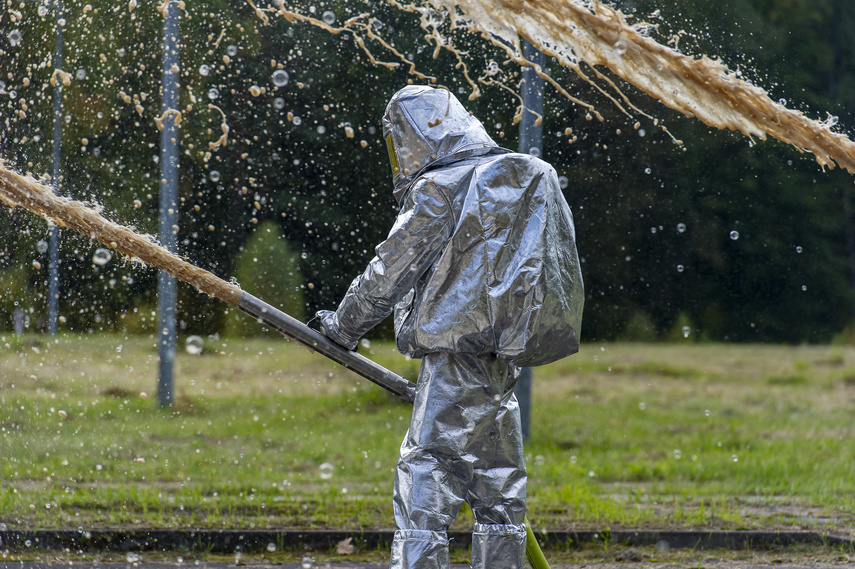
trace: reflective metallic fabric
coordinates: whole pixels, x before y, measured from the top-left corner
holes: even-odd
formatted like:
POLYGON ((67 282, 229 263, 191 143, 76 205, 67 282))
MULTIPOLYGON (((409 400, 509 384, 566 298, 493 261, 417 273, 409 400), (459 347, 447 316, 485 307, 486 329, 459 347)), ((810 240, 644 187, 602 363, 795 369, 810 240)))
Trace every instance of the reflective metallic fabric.
POLYGON ((577 352, 584 296, 572 218, 553 167, 536 158, 499 149, 483 128, 448 91, 426 87, 407 87, 392 97, 383 120, 385 134, 391 133, 401 168, 394 192, 402 208, 387 239, 376 248, 376 255, 362 275, 355 279, 335 314, 320 316, 330 337, 346 346, 354 346, 360 337, 396 308, 395 327, 399 351, 413 357, 439 351, 500 355, 518 366, 541 365, 577 352))
POLYGON ((524 565, 526 476, 518 405, 512 390, 518 376, 518 366, 546 363, 576 352, 583 302, 583 290, 571 213, 561 193, 555 171, 540 159, 498 148, 481 125, 447 90, 411 86, 400 91, 391 99, 383 119, 384 135, 390 137, 398 166, 394 194, 402 208, 393 227, 362 275, 354 280, 337 310, 318 312, 326 335, 352 350, 362 335, 395 310, 396 343, 403 353, 423 359, 410 427, 402 444, 395 480, 394 507, 398 529, 393 547, 392 569, 447 568, 448 560, 446 532, 465 500, 470 504, 478 524, 473 539, 473 568, 516 569, 524 565))
POLYGON ((391 554, 391 567, 403 569, 445 569, 450 567, 448 544, 448 538, 445 532, 436 532, 424 530, 397 530, 394 537, 391 554))
POLYGON ((476 524, 473 531, 471 553, 471 568, 476 569, 491 569, 498 567, 512 569, 525 567, 526 531, 524 525, 476 524), (497 565, 496 560, 500 560, 497 565))
POLYGON ((469 503, 477 522, 473 539, 473 568, 517 569, 523 567, 525 552, 525 528, 526 472, 518 403, 512 390, 518 378, 518 369, 496 357, 440 352, 425 355, 416 387, 414 408, 409 429, 402 443, 395 478, 393 507, 398 528, 393 545, 392 569, 447 569, 447 545, 438 545, 420 557, 425 532, 432 532, 444 538, 464 502, 469 503))
POLYGON ((409 86, 395 94, 388 105, 382 121, 384 137, 391 136, 399 171, 394 177, 396 199, 401 203, 401 195, 420 169, 440 158, 462 152, 497 146, 478 120, 469 114, 449 91, 423 86, 409 86))

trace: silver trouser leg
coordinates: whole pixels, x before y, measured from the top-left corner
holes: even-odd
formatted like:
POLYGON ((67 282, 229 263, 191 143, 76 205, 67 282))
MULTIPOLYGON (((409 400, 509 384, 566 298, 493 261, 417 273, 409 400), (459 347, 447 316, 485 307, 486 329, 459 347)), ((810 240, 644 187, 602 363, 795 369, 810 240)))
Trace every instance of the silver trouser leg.
MULTIPOLYGON (((424 356, 417 386, 412 419, 402 445, 395 477, 394 510, 399 530, 424 530, 444 535, 465 500, 478 505, 473 510, 479 523, 522 524, 525 514, 525 469, 518 409, 512 390, 518 371, 503 361, 490 356, 448 353, 435 353, 424 356)), ((404 569, 395 560, 393 555, 392 569, 404 569)))
POLYGON ((484 524, 476 523, 474 529, 472 537, 471 569, 521 569, 525 567, 525 553, 526 535, 525 526, 521 524, 484 524))
POLYGON ((523 524, 526 510, 526 488, 527 480, 519 408, 514 392, 511 390, 503 395, 495 420, 489 434, 482 442, 482 448, 474 465, 473 476, 466 499, 471 507, 477 522, 481 524, 523 524))
POLYGON ((398 530, 395 534, 392 548, 391 567, 399 569, 446 569, 450 566, 448 547, 448 541, 446 533, 423 530, 398 530))

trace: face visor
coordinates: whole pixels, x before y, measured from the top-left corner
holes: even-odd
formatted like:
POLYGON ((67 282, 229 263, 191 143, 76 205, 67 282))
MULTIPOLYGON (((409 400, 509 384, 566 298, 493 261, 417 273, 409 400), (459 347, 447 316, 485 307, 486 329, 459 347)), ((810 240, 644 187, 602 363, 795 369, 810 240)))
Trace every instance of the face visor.
POLYGON ((391 132, 385 136, 386 143, 392 170, 393 178, 400 172, 400 168, 397 155, 394 146, 391 132))

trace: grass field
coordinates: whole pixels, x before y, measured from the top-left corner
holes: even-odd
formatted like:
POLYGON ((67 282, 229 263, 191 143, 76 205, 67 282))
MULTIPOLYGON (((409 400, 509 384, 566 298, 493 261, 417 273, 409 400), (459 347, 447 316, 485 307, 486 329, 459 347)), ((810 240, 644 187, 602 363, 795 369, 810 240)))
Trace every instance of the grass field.
MULTIPOLYGON (((409 405, 298 346, 280 339, 229 340, 207 339, 202 355, 177 354, 175 405, 162 411, 156 403, 157 357, 153 337, 109 335, 5 336, 0 343, 0 528, 144 527, 169 528, 391 528, 391 487, 398 446, 409 422, 409 405)), ((536 528, 808 528, 852 535, 855 527, 855 349, 844 346, 774 346, 687 344, 586 344, 578 355, 534 371, 532 436, 526 447, 529 476, 529 517, 536 528)), ((391 344, 376 343, 361 352, 412 379, 419 363, 399 356, 391 344)), ((467 528, 472 519, 462 516, 454 527, 467 528)))

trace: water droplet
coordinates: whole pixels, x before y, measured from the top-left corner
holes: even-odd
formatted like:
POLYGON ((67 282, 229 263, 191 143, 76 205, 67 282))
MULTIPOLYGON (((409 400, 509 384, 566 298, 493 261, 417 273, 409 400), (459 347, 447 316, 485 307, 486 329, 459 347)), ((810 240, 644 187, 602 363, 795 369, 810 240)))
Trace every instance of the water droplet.
POLYGON ((41 17, 45 17, 46 16, 48 12, 48 8, 46 6, 42 5, 40 6, 39 6, 37 11, 39 16, 41 17))
POLYGON ((209 174, 209 179, 213 182, 217 183, 216 182, 220 181, 221 177, 220 171, 216 170, 212 170, 209 174))
POLYGON ((81 81, 87 78, 87 73, 85 69, 81 68, 76 71, 76 76, 77 80, 81 81))
POLYGON ((36 244, 36 250, 40 253, 45 253, 48 249, 48 242, 44 240, 39 240, 36 244))
POLYGON ((334 466, 329 463, 324 463, 319 466, 319 474, 320 478, 324 480, 330 480, 333 476, 334 470, 334 466))
POLYGON ((541 153, 541 152, 540 148, 536 147, 531 147, 529 150, 529 154, 534 157, 540 157, 541 153))
POLYGON ((739 232, 735 230, 732 230, 729 234, 730 239, 733 240, 738 240, 739 236, 739 232))
POLYGON ((112 258, 112 253, 107 249, 99 248, 94 252, 92 262, 97 265, 102 266, 106 265, 112 258))
POLYGON ((797 253, 802 253, 803 249, 801 246, 797 246, 796 245, 795 250, 797 253))
POLYGON ((679 449, 674 449, 672 452, 672 456, 676 459, 678 460, 681 459, 682 455, 681 450, 679 449))
POLYGON ((801 288, 802 291, 806 291, 807 290, 807 286, 806 285, 802 285, 801 288))
POLYGON ((203 352, 204 346, 204 339, 197 335, 192 335, 186 338, 185 345, 185 350, 188 354, 193 355, 199 355, 203 352))
POLYGON ((686 225, 683 223, 678 223, 677 225, 677 229, 678 233, 684 233, 686 230, 686 225))
POLYGON ((237 56, 238 50, 237 46, 233 45, 229 45, 226 50, 228 55, 231 57, 237 56))
POLYGON ((642 411, 646 410, 646 403, 644 402, 639 402, 638 406, 640 411, 641 409, 642 411))
POLYGON ((733 454, 732 457, 731 456, 733 462, 738 462, 738 456, 735 454, 733 454))
POLYGON ((210 72, 210 68, 207 64, 203 64, 199 67, 199 71, 200 75, 204 76, 208 76, 210 72))
POLYGON ((332 25, 335 22, 336 18, 335 14, 331 11, 325 11, 322 16, 322 20, 328 25, 332 25))
POLYGON ((645 129, 641 128, 637 130, 637 132, 639 137, 642 137, 646 136, 646 132, 645 129))
POLYGON ((827 128, 834 126, 838 123, 839 119, 837 116, 832 115, 829 113, 827 113, 827 119, 823 122, 823 126, 827 128))
POLYGON ((565 176, 559 176, 558 180, 559 182, 559 186, 562 190, 567 188, 569 184, 569 179, 565 176))
POLYGON ((652 173, 652 169, 650 167, 646 167, 648 168, 645 168, 644 172, 649 175, 650 174, 652 173))
POLYGON ((278 97, 274 99, 274 108, 278 110, 280 110, 284 108, 285 104, 285 100, 280 97, 278 97))
POLYGON ((317 130, 318 134, 325 134, 326 130, 326 127, 323 125, 319 125, 316 130, 317 130))
POLYGON ((627 45, 623 40, 619 40, 613 46, 618 56, 622 56, 626 53, 627 49, 627 45))
POLYGON ((271 542, 269 542, 266 548, 268 552, 275 552, 277 549, 277 547, 275 543, 271 542))
POLYGON ((361 338, 360 345, 361 345, 363 349, 370 349, 371 347, 371 343, 367 338, 363 338, 362 340, 361 338))
POLYGON ((280 69, 273 72, 271 76, 271 80, 276 87, 283 87, 288 84, 289 78, 289 74, 284 70, 280 69))
POLYGON ((786 106, 787 102, 785 98, 780 98, 778 101, 779 104, 783 106, 786 106))
POLYGON ((12 47, 16 46, 20 43, 22 39, 22 35, 20 30, 16 29, 11 31, 7 34, 7 38, 9 42, 12 47))
POLYGON ((313 567, 314 559, 310 557, 303 557, 301 561, 301 568, 304 569, 310 569, 313 567))
POLYGON ((292 120, 292 123, 296 126, 297 126, 301 125, 302 121, 302 119, 298 116, 294 116, 292 120))
POLYGON ((684 265, 680 264, 679 263, 676 267, 676 270, 679 272, 683 272, 685 268, 684 265))
POLYGON ((220 94, 219 90, 216 88, 211 88, 210 90, 209 88, 207 95, 210 100, 214 100, 218 98, 220 94))
POLYGON ((133 552, 128 552, 126 556, 126 561, 129 563, 136 563, 140 561, 141 557, 137 554, 133 552))
POLYGON ((691 333, 691 327, 689 326, 683 326, 682 329, 682 334, 684 338, 688 338, 691 333))

